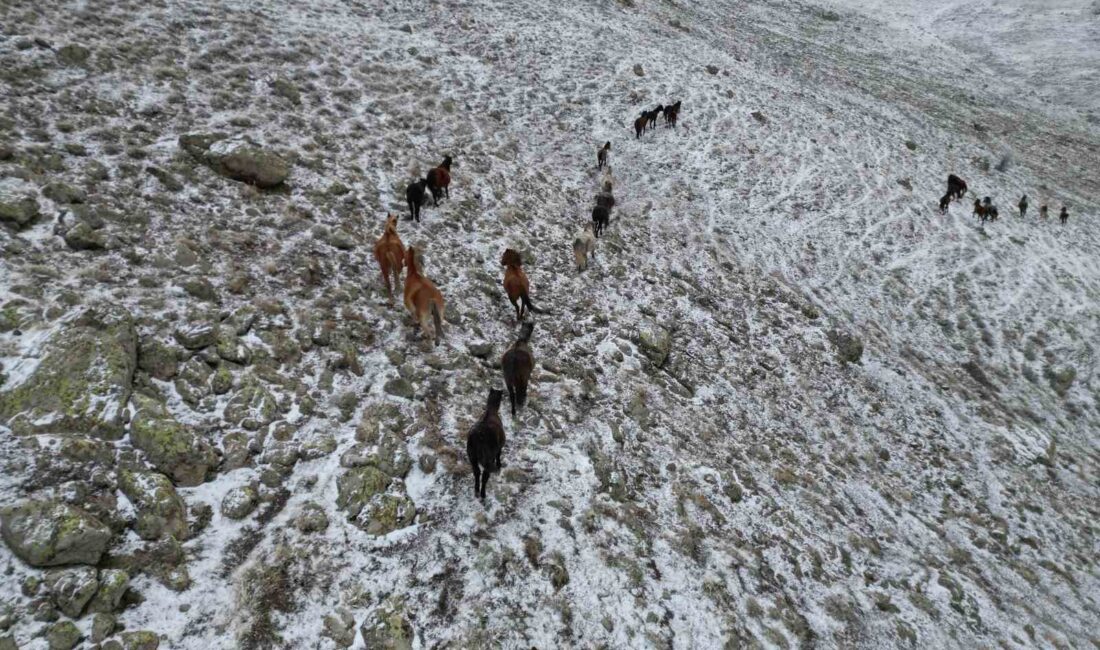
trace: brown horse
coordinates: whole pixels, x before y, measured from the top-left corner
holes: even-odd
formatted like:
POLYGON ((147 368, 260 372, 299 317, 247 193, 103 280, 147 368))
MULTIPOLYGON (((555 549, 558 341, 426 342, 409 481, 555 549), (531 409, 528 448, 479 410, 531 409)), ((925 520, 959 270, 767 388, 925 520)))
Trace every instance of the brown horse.
POLYGON ((522 260, 518 252, 513 249, 506 249, 501 258, 501 264, 506 267, 503 283, 509 299, 516 311, 517 322, 522 321, 526 312, 541 313, 545 312, 533 306, 529 296, 529 281, 522 267, 522 260))
POLYGON ((384 283, 386 287, 389 302, 393 304, 393 287, 398 286, 405 254, 405 249, 397 232, 397 226, 398 220, 396 215, 390 214, 387 218, 383 234, 377 241, 374 247, 374 255, 380 267, 384 283), (393 277, 393 285, 391 288, 390 277, 391 273, 393 277))
POLYGON ((947 195, 956 200, 961 200, 967 191, 968 189, 967 183, 959 177, 953 174, 949 174, 947 180, 947 195))
POLYGON ((451 179, 450 171, 452 164, 452 157, 448 155, 444 159, 440 166, 434 168, 429 171, 426 177, 427 184, 433 198, 433 204, 438 207, 438 200, 441 194, 446 196, 449 200, 449 186, 451 179))
POLYGON ((666 128, 675 128, 678 118, 678 114, 681 107, 682 100, 679 100, 673 104, 666 107, 664 111, 666 126, 666 128))
POLYGON ((529 343, 534 324, 529 321, 522 326, 520 336, 511 348, 502 357, 502 370, 509 395, 512 417, 515 418, 517 406, 522 407, 526 400, 528 386, 534 363, 529 343))
POLYGON ((501 459, 502 450, 506 440, 504 429, 499 414, 499 408, 502 400, 503 392, 498 389, 490 389, 486 409, 482 417, 469 431, 466 445, 468 458, 473 471, 475 482, 475 497, 484 500, 487 483, 491 474, 500 470, 503 466, 501 459))
POLYGON ((646 125, 648 121, 648 114, 644 113, 634 121, 634 126, 636 134, 636 139, 640 138, 640 135, 644 132, 646 125))
POLYGON ((429 329, 429 323, 434 320, 434 343, 437 347, 443 335, 442 317, 445 305, 441 293, 431 281, 422 275, 417 252, 412 245, 406 249, 405 264, 407 270, 404 291, 404 303, 423 332, 426 337, 430 336, 429 329))
POLYGON ((607 162, 608 153, 611 147, 611 143, 608 141, 599 149, 597 154, 598 164, 598 169, 601 169, 606 166, 607 162))
POLYGON ((951 199, 951 194, 949 193, 940 198, 939 207, 941 214, 945 214, 948 210, 951 199))

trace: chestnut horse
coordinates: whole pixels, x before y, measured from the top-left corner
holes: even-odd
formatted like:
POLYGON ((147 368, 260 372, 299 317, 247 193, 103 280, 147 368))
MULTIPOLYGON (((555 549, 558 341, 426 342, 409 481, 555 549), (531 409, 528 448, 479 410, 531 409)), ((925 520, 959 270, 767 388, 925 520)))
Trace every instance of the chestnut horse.
POLYGON ((390 214, 387 218, 383 233, 374 246, 374 255, 380 267, 390 304, 393 304, 393 287, 398 286, 405 253, 405 249, 397 232, 397 226, 398 220, 396 215, 390 214), (391 273, 393 277, 393 285, 391 288, 390 277, 391 273))
POLYGON ((434 168, 429 171, 426 177, 427 184, 433 198, 434 205, 438 207, 438 200, 442 192, 449 200, 449 186, 451 179, 450 171, 452 164, 452 157, 448 155, 444 159, 440 166, 434 168))
POLYGON ((406 275, 404 291, 404 303, 423 332, 425 336, 429 336, 429 323, 434 321, 434 343, 437 347, 443 335, 442 317, 445 305, 441 293, 431 281, 422 275, 418 254, 413 246, 408 246, 405 257, 406 275))
POLYGON ((506 267, 503 283, 509 299, 516 311, 517 322, 522 321, 526 312, 545 313, 544 311, 535 307, 532 303, 529 296, 529 281, 522 267, 522 260, 518 252, 513 249, 505 249, 501 259, 501 265, 506 267))

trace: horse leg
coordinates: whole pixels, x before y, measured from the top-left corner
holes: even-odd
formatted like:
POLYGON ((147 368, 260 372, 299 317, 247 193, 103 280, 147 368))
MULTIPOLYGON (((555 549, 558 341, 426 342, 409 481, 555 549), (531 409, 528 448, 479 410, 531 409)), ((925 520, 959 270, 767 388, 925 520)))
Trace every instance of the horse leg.
POLYGON ((381 272, 384 284, 386 288, 388 298, 390 303, 393 304, 393 295, 387 268, 383 265, 381 272))

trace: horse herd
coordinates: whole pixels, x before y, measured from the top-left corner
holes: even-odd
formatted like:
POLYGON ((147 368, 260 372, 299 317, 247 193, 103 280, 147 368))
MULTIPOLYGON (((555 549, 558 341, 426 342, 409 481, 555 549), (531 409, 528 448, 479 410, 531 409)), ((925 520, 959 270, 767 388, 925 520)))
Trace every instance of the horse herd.
MULTIPOLYGON (((939 206, 941 214, 945 214, 953 200, 961 200, 968 191, 968 186, 966 182, 955 174, 949 174, 947 180, 947 192, 940 198, 939 206)), ((992 202, 991 197, 987 196, 982 199, 975 196, 973 207, 973 213, 981 223, 997 221, 999 215, 998 209, 992 202)), ((1017 205, 1021 217, 1025 217, 1029 204, 1028 198, 1026 194, 1021 197, 1017 205)), ((1063 205, 1059 214, 1060 223, 1064 226, 1068 220, 1068 209, 1063 205)), ((1048 206, 1044 204, 1039 207, 1039 215, 1041 219, 1046 219, 1048 215, 1048 206)))
MULTIPOLYGON (((402 269, 406 271, 403 292, 404 305, 423 334, 437 346, 442 337, 445 302, 442 294, 432 281, 424 275, 421 252, 413 246, 405 247, 397 233, 398 216, 388 214, 382 235, 374 245, 374 255, 380 269, 388 300, 392 306, 402 269)), ((500 360, 513 418, 526 401, 528 387, 534 364, 530 343, 535 324, 525 320, 528 313, 542 314, 549 313, 533 305, 530 293, 530 283, 523 269, 522 257, 515 249, 504 250, 500 263, 504 268, 503 287, 515 311, 516 322, 521 324, 520 335, 500 360)), ((501 458, 505 434, 499 411, 504 392, 494 387, 490 392, 484 413, 470 431, 467 440, 467 453, 474 475, 476 497, 484 499, 489 476, 503 467, 501 458)), ((577 272, 586 271, 589 258, 595 254, 597 238, 607 229, 615 201, 608 159, 612 142, 607 142, 597 150, 597 171, 603 173, 599 192, 595 195, 591 222, 574 236, 573 249, 577 272)), ((453 158, 449 155, 422 178, 407 185, 405 195, 411 220, 419 223, 429 192, 434 206, 438 206, 440 198, 448 198, 453 158)), ((682 102, 678 101, 643 113, 635 122, 636 135, 640 137, 646 128, 655 128, 659 116, 663 113, 667 128, 675 128, 682 102)))

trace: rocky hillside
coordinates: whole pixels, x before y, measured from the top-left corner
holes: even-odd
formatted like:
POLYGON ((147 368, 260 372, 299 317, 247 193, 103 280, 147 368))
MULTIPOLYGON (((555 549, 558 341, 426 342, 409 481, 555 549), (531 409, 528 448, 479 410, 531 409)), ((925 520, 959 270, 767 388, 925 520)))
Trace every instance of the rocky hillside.
POLYGON ((0 530, 0 648, 392 648, 1089 647, 1099 643, 1100 236, 1096 231, 1100 129, 1087 115, 1009 90, 973 49, 845 8, 784 0, 537 2, 82 1, 38 3, 17 0, 0 6, 0 530), (500 357, 520 330, 501 287, 501 252, 521 251, 537 306, 532 347, 537 361, 528 406, 505 421, 504 467, 483 503, 474 499, 464 437, 501 381, 500 357), (371 252, 388 212, 401 214, 400 237, 424 251, 424 269, 447 299, 442 345, 426 342, 400 304, 390 304, 371 252), (589 270, 575 271, 571 244, 601 183, 594 152, 607 139, 617 207, 589 270), (409 222, 403 188, 452 154, 451 198, 409 222), (999 203, 1002 219, 982 228, 959 202, 943 217, 935 207, 950 171, 999 203), (682 99, 680 127, 633 135, 638 111, 682 99), (1025 219, 1012 208, 1023 192, 1033 201, 1025 219), (1065 204, 1072 217, 1063 228, 1053 216, 1065 204))

